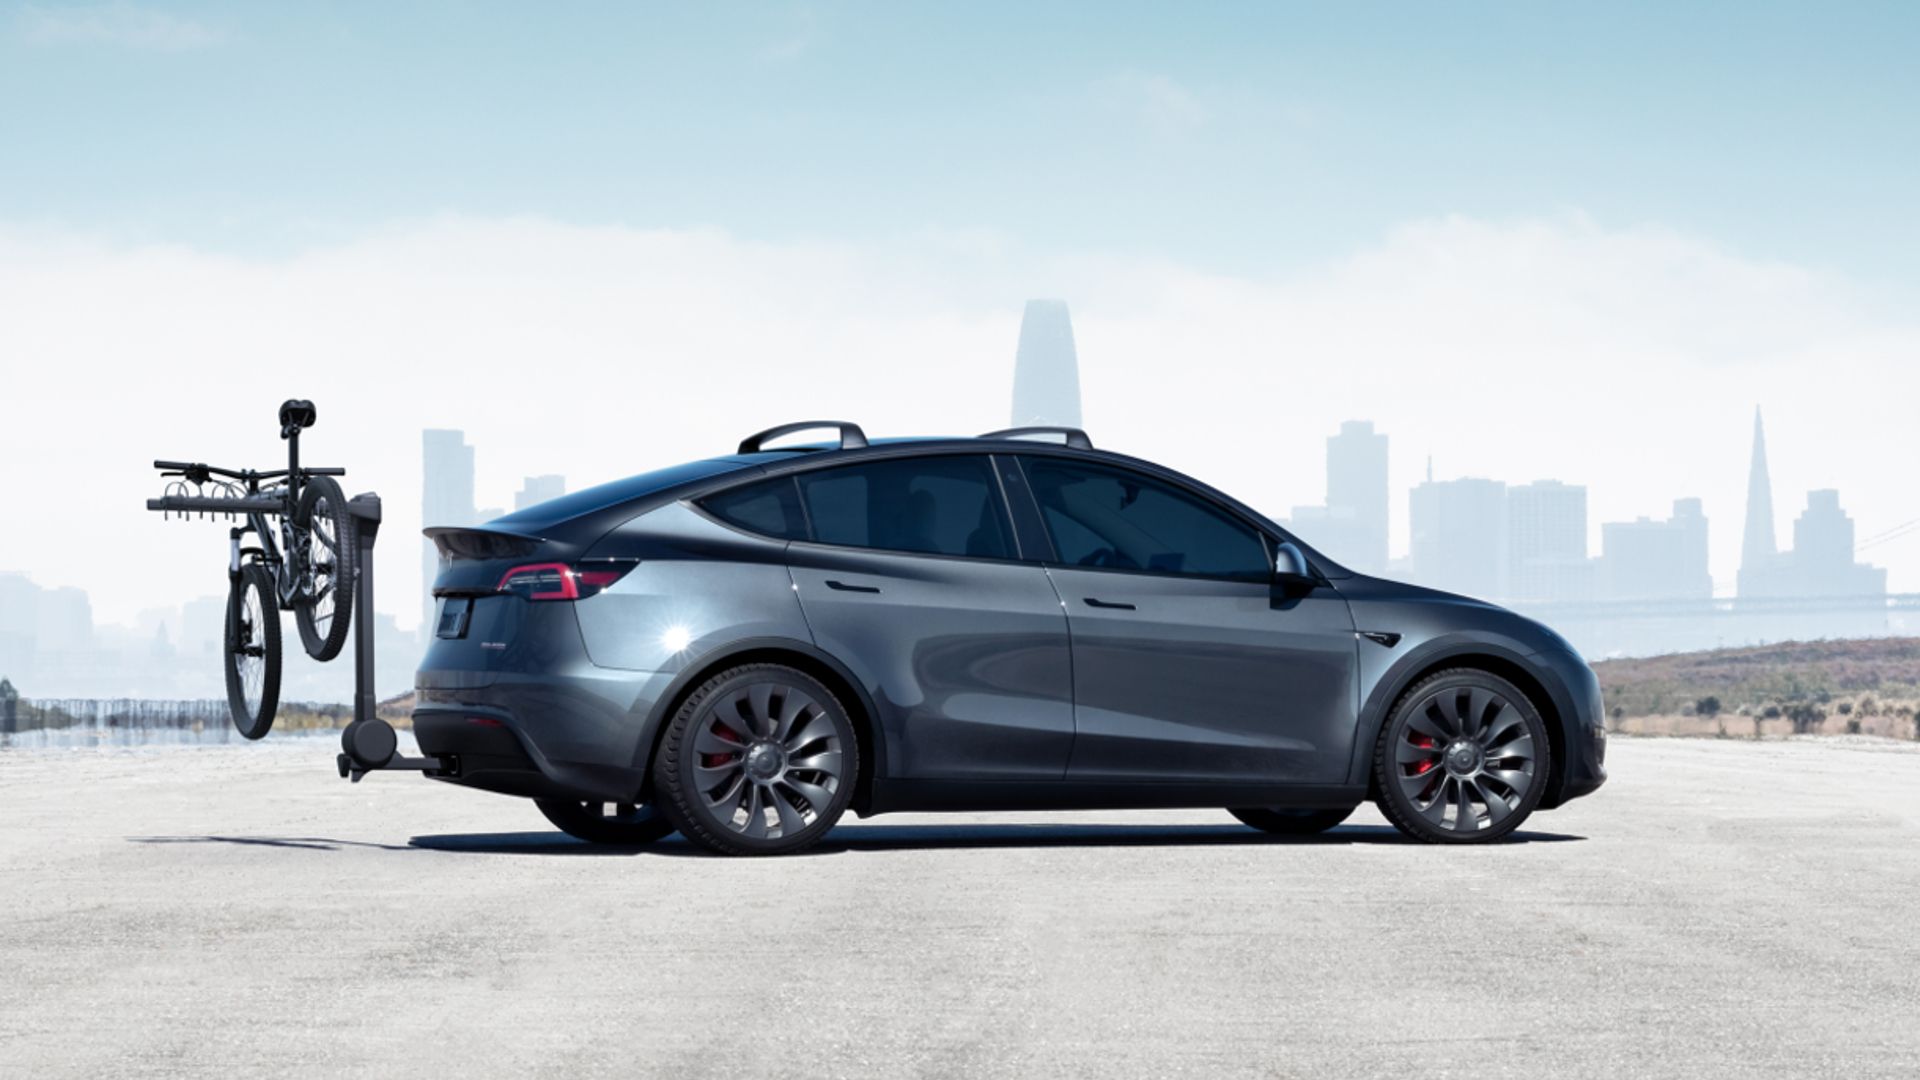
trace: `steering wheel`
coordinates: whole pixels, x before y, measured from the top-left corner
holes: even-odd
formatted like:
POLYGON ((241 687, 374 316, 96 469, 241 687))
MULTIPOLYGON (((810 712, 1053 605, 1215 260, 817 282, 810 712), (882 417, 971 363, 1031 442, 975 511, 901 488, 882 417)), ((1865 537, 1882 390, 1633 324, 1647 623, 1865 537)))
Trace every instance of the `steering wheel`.
POLYGON ((1112 567, 1118 565, 1117 554, 1112 547, 1100 547, 1079 559, 1077 565, 1093 567, 1112 567))

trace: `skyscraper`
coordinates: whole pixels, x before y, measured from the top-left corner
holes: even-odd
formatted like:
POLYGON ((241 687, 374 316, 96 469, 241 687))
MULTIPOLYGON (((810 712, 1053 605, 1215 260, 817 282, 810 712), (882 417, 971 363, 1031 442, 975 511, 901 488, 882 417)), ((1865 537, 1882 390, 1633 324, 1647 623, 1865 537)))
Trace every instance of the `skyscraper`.
MULTIPOLYGON (((428 429, 423 431, 422 527, 471 525, 475 522, 474 490, 475 472, 474 449, 465 443, 463 431, 428 429)), ((423 539, 423 640, 432 633, 434 606, 431 588, 441 563, 433 541, 423 539)))
POLYGON ((1415 583, 1482 598, 1495 598, 1505 596, 1508 538, 1506 484, 1488 479, 1428 480, 1413 489, 1410 496, 1411 570, 1415 583))
POLYGON ((1354 569, 1369 574, 1383 573, 1387 562, 1389 504, 1387 435, 1376 433, 1371 421, 1344 421, 1338 434, 1327 438, 1327 506, 1330 516, 1350 509, 1352 524, 1348 550, 1338 555, 1354 569))
POLYGON ((1886 592, 1886 570, 1855 562, 1855 528, 1853 519, 1841 508, 1838 490, 1824 489, 1808 492, 1807 507, 1794 522, 1794 544, 1790 561, 1794 590, 1797 595, 1880 599, 1886 592))
POLYGON ((1671 517, 1664 522, 1642 517, 1632 522, 1605 523, 1602 527, 1602 562, 1607 598, 1616 601, 1710 600, 1713 583, 1708 572, 1708 530, 1700 499, 1688 498, 1675 501, 1671 517))
POLYGON ((1553 479, 1508 488, 1508 597, 1515 600, 1541 602, 1569 602, 1590 599, 1591 569, 1587 555, 1587 492, 1585 486, 1569 485, 1553 479))
POLYGON ((516 493, 513 510, 518 511, 561 496, 566 493, 565 476, 554 474, 526 477, 520 491, 516 493))
POLYGON ((1076 352, 1067 304, 1059 300, 1029 300, 1025 307, 1016 358, 1011 419, 1013 426, 1044 425, 1082 427, 1076 352))
POLYGON ((1738 592, 1747 593, 1746 579, 1752 574, 1766 575, 1777 556, 1770 482, 1761 412, 1756 405, 1742 557, 1739 573, 1741 584, 1738 592))

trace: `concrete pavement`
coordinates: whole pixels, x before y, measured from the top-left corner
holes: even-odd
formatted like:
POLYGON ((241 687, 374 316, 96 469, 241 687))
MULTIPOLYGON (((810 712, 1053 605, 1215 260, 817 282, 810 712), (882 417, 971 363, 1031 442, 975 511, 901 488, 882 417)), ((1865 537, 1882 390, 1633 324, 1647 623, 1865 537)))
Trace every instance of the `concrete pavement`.
POLYGON ((1920 747, 1865 740, 1742 742, 1616 740, 1612 782, 1596 796, 1532 819, 1515 842, 1476 850, 1402 844, 1371 808, 1318 841, 1275 842, 1215 812, 907 816, 845 822, 816 854, 768 861, 706 858, 675 839, 646 852, 603 852, 554 833, 529 804, 395 774, 341 782, 325 739, 230 747, 0 753, 0 1076, 778 1076, 1613 1077, 1915 1077, 1920 1061, 1920 747))

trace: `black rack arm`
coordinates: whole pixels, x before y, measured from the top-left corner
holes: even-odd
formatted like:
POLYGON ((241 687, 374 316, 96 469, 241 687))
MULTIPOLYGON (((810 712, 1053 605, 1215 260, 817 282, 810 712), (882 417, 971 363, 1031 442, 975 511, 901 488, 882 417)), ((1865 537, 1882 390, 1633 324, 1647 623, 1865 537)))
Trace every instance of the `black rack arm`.
POLYGON ((442 756, 407 757, 397 755, 397 737, 391 725, 376 715, 373 567, 373 551, 382 515, 380 498, 373 494, 361 494, 348 501, 347 508, 355 520, 358 558, 354 584, 356 613, 354 652, 355 674, 354 718, 342 732, 342 753, 336 757, 340 775, 357 783, 367 772, 378 770, 408 770, 430 772, 453 772, 458 763, 442 756))
POLYGON ((1063 436, 1065 445, 1081 449, 1093 449, 1093 444, 1085 431, 1081 428, 1058 426, 1022 426, 985 433, 976 437, 982 439, 1008 439, 1019 438, 1031 435, 1050 434, 1063 436))
POLYGON ((785 424, 750 435, 739 444, 738 453, 745 454, 759 452, 768 441, 802 431, 826 428, 838 429, 840 436, 840 449, 854 449, 867 447, 869 443, 862 429, 852 422, 827 420, 816 420, 785 424))

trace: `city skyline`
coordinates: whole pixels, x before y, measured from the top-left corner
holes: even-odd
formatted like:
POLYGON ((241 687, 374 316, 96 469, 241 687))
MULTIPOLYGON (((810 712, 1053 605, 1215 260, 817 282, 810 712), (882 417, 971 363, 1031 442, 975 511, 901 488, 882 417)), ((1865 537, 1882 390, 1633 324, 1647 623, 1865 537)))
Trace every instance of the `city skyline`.
MULTIPOLYGON (((1765 607, 1767 601, 1822 597, 1849 600, 1886 594, 1886 570, 1856 561, 1854 524, 1835 489, 1813 489, 1792 525, 1793 547, 1781 550, 1770 533, 1773 499, 1763 422, 1755 409, 1742 561, 1734 600, 1759 604, 1744 622, 1728 623, 1725 609, 1672 607, 1677 603, 1707 604, 1717 596, 1708 556, 1709 522, 1699 497, 1679 496, 1666 519, 1588 522, 1588 487, 1547 478, 1520 483, 1470 476, 1437 481, 1431 474, 1406 489, 1409 543, 1400 555, 1387 546, 1391 510, 1388 435, 1366 420, 1345 420, 1325 439, 1325 499, 1277 520, 1353 568, 1512 604, 1557 622, 1585 648, 1618 640, 1653 610, 1656 627, 1631 630, 1649 647, 1724 643, 1724 633, 1746 633, 1751 641, 1780 640, 1801 631, 1829 635, 1884 634, 1894 627, 1884 606, 1807 615, 1765 607), (1601 534, 1600 554, 1589 555, 1592 526, 1601 534), (1367 566, 1383 552, 1390 556, 1382 567, 1367 566)), ((131 626, 94 621, 89 593, 73 586, 43 587, 25 573, 0 571, 0 674, 71 694, 89 686, 96 695, 142 688, 148 696, 216 694, 221 596, 209 595, 144 611, 131 626), (103 683, 95 673, 105 661, 116 674, 103 683)), ((475 508, 478 449, 459 428, 421 430, 422 520, 435 524, 475 524, 503 511, 475 508)), ((1080 408, 1078 380, 1058 380, 1061 358, 1077 370, 1065 303, 1029 302, 1015 349, 1015 369, 1054 376, 1048 416, 1074 416, 1080 408), (1031 334, 1037 303, 1041 335, 1031 334)), ((406 685, 419 635, 431 624, 431 584, 439 556, 423 537, 421 622, 407 633, 387 610, 375 608, 385 691, 406 685)), ((343 693, 351 673, 304 669, 296 662, 289 679, 289 695, 343 693)), ((513 501, 516 509, 566 492, 564 474, 523 475, 513 501)), ((1032 386, 1015 375, 1012 407, 1033 410, 1032 386)))

